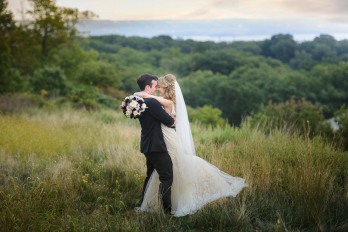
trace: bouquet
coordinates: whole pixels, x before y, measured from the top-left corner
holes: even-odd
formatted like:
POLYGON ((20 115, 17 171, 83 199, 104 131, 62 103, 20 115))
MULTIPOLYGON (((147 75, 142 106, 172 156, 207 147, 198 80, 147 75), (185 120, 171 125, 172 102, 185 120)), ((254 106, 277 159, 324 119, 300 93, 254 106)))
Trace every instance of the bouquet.
POLYGON ((147 108, 146 103, 145 103, 143 98, 135 95, 131 95, 126 97, 122 100, 122 105, 121 105, 124 115, 129 118, 135 119, 140 117, 141 115, 146 109, 147 108))

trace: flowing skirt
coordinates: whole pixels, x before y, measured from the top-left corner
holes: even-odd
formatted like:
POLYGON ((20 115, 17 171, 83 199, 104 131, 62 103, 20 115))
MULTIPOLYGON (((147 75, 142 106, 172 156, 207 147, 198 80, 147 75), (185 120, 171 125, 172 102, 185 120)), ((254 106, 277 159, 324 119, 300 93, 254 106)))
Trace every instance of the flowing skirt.
MULTIPOLYGON (((176 143, 176 133, 174 129, 162 125, 162 130, 166 146, 173 163, 173 182, 171 190, 172 192, 172 214, 177 217, 195 213, 205 205, 213 201, 223 197, 231 196, 235 197, 246 185, 244 179, 238 177, 234 177, 220 170, 208 162, 197 156, 177 154, 176 143)), ((154 212, 160 209, 161 205, 158 193, 160 183, 158 173, 154 171, 147 185, 143 202, 139 210, 149 212, 154 212)))

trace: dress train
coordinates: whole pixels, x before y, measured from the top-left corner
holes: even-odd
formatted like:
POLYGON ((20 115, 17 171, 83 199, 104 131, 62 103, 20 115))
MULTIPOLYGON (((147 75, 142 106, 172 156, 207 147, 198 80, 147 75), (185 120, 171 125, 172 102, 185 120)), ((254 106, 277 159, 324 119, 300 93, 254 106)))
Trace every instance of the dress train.
MULTIPOLYGON (((177 217, 195 213, 205 205, 213 201, 223 197, 232 196, 234 197, 246 186, 244 178, 234 177, 220 170, 216 167, 198 156, 186 155, 177 154, 176 141, 176 133, 174 129, 162 125, 162 130, 166 146, 173 163, 173 169, 172 200, 172 214, 177 217)), ((160 183, 158 173, 154 171, 147 185, 144 197, 144 199, 140 208, 141 211, 152 212, 159 210, 161 206, 158 194, 159 185, 160 183)))

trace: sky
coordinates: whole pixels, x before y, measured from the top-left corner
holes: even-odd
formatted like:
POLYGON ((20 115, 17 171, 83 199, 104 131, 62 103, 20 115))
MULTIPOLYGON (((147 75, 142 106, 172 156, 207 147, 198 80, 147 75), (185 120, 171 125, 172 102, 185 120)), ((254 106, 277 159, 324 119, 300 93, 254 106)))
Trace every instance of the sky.
MULTIPOLYGON (((153 20, 164 19, 168 20, 185 19, 228 19, 232 18, 245 19, 296 19, 300 18, 307 19, 314 19, 338 23, 348 24, 348 0, 248 0, 152 0, 56 0, 58 6, 77 8, 82 11, 89 10, 97 14, 99 19, 108 20, 153 20)), ((21 15, 19 13, 21 4, 27 7, 27 0, 8 0, 10 9, 15 13, 17 18, 21 15)))
MULTIPOLYGON (((56 0, 57 5, 63 7, 76 8, 82 11, 91 11, 97 15, 99 20, 111 20, 124 22, 124 24, 117 27, 113 24, 108 26, 104 25, 90 25, 86 30, 93 34, 117 33, 125 35, 138 35, 143 36, 143 25, 133 24, 128 24, 125 22, 142 20, 166 20, 172 21, 171 25, 167 23, 160 26, 156 30, 150 25, 149 31, 153 33, 146 36, 153 36, 157 34, 168 34, 172 36, 183 36, 189 30, 204 37, 209 36, 208 33, 212 27, 204 28, 195 28, 198 24, 186 25, 174 23, 183 20, 197 20, 228 19, 239 20, 240 24, 233 22, 224 26, 217 34, 229 31, 228 36, 258 36, 267 37, 274 34, 281 33, 288 33, 296 35, 298 38, 304 34, 309 39, 321 33, 334 35, 338 39, 348 39, 348 0, 228 0, 56 0)), ((9 8, 15 15, 15 19, 21 19, 21 9, 28 9, 28 0, 8 0, 9 4, 9 8)), ((221 26, 217 24, 213 26, 217 28, 221 26)))

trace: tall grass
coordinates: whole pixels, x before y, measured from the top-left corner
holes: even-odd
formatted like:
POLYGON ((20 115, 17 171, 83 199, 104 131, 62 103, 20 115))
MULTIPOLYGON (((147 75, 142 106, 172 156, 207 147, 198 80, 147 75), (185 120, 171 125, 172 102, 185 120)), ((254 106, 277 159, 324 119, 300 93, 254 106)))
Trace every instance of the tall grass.
POLYGON ((140 128, 137 121, 126 119, 119 113, 107 110, 96 112, 65 110, 48 112, 43 110, 32 109, 24 113, 8 115, 0 115, 0 231, 7 231, 252 231, 348 231, 348 157, 346 152, 340 151, 327 144, 319 137, 309 139, 279 131, 274 131, 267 136, 258 130, 251 129, 246 122, 241 128, 224 127, 206 128, 196 124, 192 127, 197 154, 231 175, 244 177, 248 185, 236 198, 226 198, 212 203, 193 215, 179 218, 175 218, 158 213, 136 213, 133 209, 139 201, 145 170, 145 159, 139 151, 140 128))

